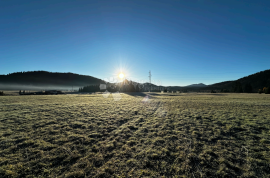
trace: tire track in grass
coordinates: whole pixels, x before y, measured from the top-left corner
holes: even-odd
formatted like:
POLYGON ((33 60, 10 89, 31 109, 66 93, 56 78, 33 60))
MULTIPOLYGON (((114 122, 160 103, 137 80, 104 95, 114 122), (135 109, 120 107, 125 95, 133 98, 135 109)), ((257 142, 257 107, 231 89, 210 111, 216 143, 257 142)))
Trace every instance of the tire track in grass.
POLYGON ((123 114, 129 118, 125 120, 127 121, 126 122, 121 124, 118 129, 111 131, 111 136, 106 138, 101 144, 105 145, 102 149, 101 154, 102 152, 105 156, 107 151, 109 151, 114 154, 110 156, 107 156, 103 163, 97 170, 97 172, 103 170, 107 163, 114 161, 116 157, 120 158, 120 160, 127 159, 135 157, 131 155, 135 155, 140 152, 138 150, 137 153, 134 149, 133 152, 126 155, 124 155, 130 151, 125 151, 127 145, 132 146, 138 142, 130 140, 130 137, 137 135, 136 133, 139 128, 146 124, 144 121, 148 118, 150 119, 158 115, 158 110, 161 106, 163 107, 162 103, 159 101, 151 100, 151 102, 147 103, 142 102, 140 97, 139 99, 134 100, 128 102, 132 102, 132 107, 129 108, 129 109, 123 114), (121 140, 122 144, 122 146, 117 146, 115 139, 121 137, 126 134, 130 135, 126 137, 121 140), (114 150, 119 150, 119 147, 121 151, 122 149, 122 153, 114 153, 114 150), (138 116, 138 110, 142 111, 138 116), (140 125, 139 127, 137 126, 140 125))
MULTIPOLYGON (((134 127, 135 120, 137 119, 134 109, 134 107, 140 109, 142 109, 143 106, 140 103, 140 99, 136 100, 137 101, 129 101, 128 104, 131 102, 133 107, 131 107, 127 110, 125 111, 123 115, 129 118, 125 119, 124 120, 124 121, 120 119, 120 122, 123 121, 124 123, 119 123, 121 124, 118 129, 111 131, 110 136, 108 137, 103 141, 100 143, 104 146, 101 149, 101 153, 104 155, 106 155, 106 152, 114 153, 111 155, 107 156, 105 156, 106 158, 103 163, 99 168, 97 168, 96 172, 99 172, 103 170, 107 163, 108 163, 112 160, 113 161, 115 157, 119 157, 120 155, 114 152, 114 150, 118 150, 128 142, 129 138, 129 137, 122 138, 121 142, 122 146, 117 145, 117 143, 115 139, 121 138, 122 136, 126 134, 133 135, 133 134, 137 129, 138 128, 134 127)), ((123 103, 120 103, 120 105, 121 107, 123 103)), ((119 105, 118 105, 114 107, 117 107, 118 109, 119 105)), ((121 112, 121 111, 122 110, 118 111, 121 112)))

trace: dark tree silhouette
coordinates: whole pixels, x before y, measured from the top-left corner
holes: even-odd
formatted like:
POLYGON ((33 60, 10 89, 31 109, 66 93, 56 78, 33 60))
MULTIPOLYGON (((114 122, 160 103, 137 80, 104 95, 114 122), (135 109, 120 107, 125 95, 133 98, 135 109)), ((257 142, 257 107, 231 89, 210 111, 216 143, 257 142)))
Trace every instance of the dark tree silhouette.
POLYGON ((264 88, 262 87, 269 86, 270 84, 270 70, 266 70, 244 77, 239 79, 235 81, 226 81, 210 85, 204 88, 204 90, 217 90, 226 89, 230 91, 231 92, 235 92, 241 89, 236 89, 236 91, 234 91, 235 87, 235 82, 240 82, 244 89, 245 91, 245 85, 247 84, 251 84, 253 91, 259 91, 257 90, 264 88))
POLYGON ((139 84, 137 84, 135 88, 136 92, 140 92, 139 84))
POLYGON ((265 93, 266 94, 270 94, 270 86, 266 88, 265 93))
POLYGON ((135 92, 136 91, 134 86, 132 82, 129 82, 127 90, 129 92, 135 92))
POLYGON ((249 84, 245 84, 244 91, 244 93, 252 93, 253 91, 251 84, 247 83, 249 84))
POLYGON ((105 83, 104 81, 91 76, 82 75, 71 73, 59 73, 55 72, 39 71, 31 71, 27 72, 19 72, 13 73, 6 75, 0 75, 0 79, 1 83, 15 84, 36 85, 50 85, 79 86, 83 86, 91 84, 96 84, 105 83))
POLYGON ((237 82, 234 82, 233 92, 238 93, 243 93, 242 85, 241 84, 239 81, 235 81, 237 82))
POLYGON ((90 86, 86 86, 82 88, 81 87, 81 92, 99 92, 100 90, 100 89, 99 85, 88 85, 90 86))

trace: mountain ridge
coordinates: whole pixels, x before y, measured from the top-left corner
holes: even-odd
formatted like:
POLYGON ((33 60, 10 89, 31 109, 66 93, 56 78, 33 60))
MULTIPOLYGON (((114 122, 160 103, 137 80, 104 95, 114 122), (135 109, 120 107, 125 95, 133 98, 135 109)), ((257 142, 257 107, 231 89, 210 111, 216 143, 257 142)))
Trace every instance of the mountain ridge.
MULTIPOLYGON (((82 75, 69 72, 65 73, 58 72, 38 71, 30 71, 26 72, 16 72, 5 75, 0 75, 0 84, 5 85, 17 85, 40 86, 50 86, 81 87, 95 84, 96 85, 107 83, 105 81, 91 76, 86 75, 82 75)), ((208 85, 202 84, 204 83, 193 84, 185 86, 158 86, 152 83, 151 86, 169 88, 172 90, 192 90, 196 91, 205 90, 225 90, 232 91, 235 84, 237 82, 244 86, 245 85, 250 84, 255 91, 264 87, 270 87, 270 69, 262 71, 240 78, 236 80, 229 81, 225 81, 208 85)), ((149 85, 149 82, 144 84, 149 85)))
POLYGON ((40 86, 45 85, 66 86, 82 86, 86 85, 95 84, 106 83, 102 80, 91 76, 86 75, 82 75, 69 72, 65 73, 58 72, 38 71, 30 71, 26 72, 18 72, 12 73, 5 75, 0 75, 0 83, 3 84, 12 84, 31 85, 40 86))

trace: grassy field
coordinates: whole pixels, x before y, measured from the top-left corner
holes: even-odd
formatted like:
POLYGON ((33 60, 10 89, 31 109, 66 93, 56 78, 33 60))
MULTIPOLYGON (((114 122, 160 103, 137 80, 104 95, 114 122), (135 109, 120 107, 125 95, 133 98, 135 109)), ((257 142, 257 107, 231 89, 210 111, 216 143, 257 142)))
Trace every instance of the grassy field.
POLYGON ((261 177, 270 177, 270 95, 260 94, 165 94, 153 93, 148 100, 142 95, 136 95, 122 94, 121 101, 114 101, 113 97, 104 98, 101 94, 38 96, 0 96, 0 177, 261 177))

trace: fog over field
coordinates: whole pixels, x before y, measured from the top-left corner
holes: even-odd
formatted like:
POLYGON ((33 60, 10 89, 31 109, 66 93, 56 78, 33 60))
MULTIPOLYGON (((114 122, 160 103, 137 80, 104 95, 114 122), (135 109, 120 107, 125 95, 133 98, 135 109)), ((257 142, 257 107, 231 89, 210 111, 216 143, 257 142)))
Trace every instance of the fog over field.
POLYGON ((71 87, 65 86, 49 85, 29 85, 13 84, 1 84, 0 82, 0 90, 28 90, 35 91, 54 90, 63 90, 61 91, 70 90, 78 90, 80 86, 72 86, 74 87, 70 86, 71 87))

